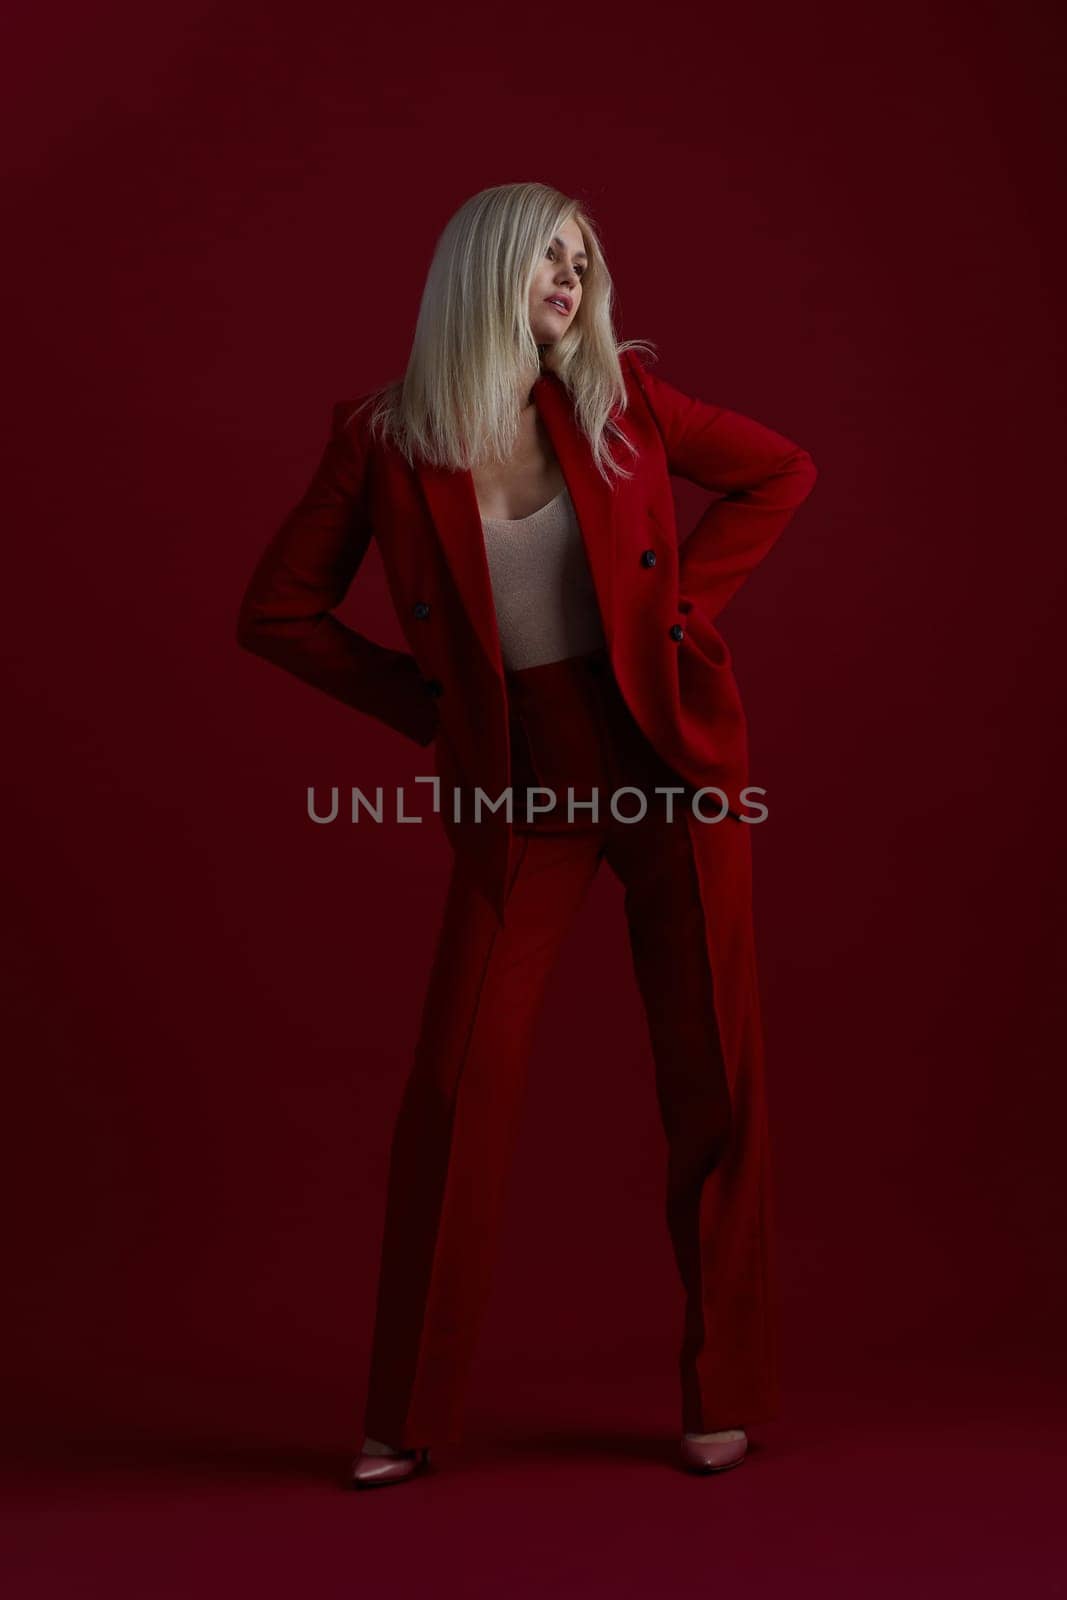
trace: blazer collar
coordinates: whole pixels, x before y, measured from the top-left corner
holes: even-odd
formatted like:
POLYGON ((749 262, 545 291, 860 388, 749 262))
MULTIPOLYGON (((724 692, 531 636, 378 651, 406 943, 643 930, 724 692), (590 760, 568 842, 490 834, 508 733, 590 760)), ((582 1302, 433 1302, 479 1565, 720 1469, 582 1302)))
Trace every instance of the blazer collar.
MULTIPOLYGON (((555 373, 543 373, 533 385, 533 400, 557 456, 576 514, 609 648, 613 634, 614 494, 595 466, 591 446, 578 425, 569 391, 555 373)), ((434 530, 476 634, 493 671, 502 677, 504 670, 480 512, 472 473, 468 470, 454 471, 419 461, 416 468, 434 530)))

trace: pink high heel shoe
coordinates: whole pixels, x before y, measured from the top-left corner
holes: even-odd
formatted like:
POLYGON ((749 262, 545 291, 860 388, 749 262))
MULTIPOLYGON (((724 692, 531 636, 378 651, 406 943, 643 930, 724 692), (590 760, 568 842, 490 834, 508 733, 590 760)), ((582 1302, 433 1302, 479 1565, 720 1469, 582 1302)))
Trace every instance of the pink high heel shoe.
POLYGON ((687 1470, 702 1473, 722 1471, 741 1464, 747 1452, 747 1436, 734 1440, 700 1442, 684 1434, 681 1443, 682 1464, 687 1470))
POLYGON ((387 1485, 406 1480, 430 1465, 430 1447, 420 1447, 397 1454, 386 1454, 361 1452, 352 1465, 346 1487, 356 1489, 387 1485))

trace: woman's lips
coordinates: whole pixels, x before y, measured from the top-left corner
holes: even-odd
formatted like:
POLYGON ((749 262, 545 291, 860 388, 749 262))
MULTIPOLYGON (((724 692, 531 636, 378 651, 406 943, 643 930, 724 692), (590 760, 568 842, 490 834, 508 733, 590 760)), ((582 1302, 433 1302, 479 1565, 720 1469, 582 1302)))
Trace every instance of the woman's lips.
POLYGON ((555 298, 550 298, 546 297, 545 303, 548 304, 558 311, 561 315, 568 316, 570 313, 569 307, 561 306, 555 298))

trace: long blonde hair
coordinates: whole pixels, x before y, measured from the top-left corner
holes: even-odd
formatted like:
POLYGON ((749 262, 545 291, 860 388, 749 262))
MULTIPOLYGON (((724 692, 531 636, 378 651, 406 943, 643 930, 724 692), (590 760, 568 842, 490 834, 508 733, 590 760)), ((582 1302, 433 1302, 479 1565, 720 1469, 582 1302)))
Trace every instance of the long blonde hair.
POLYGON ((633 445, 612 420, 613 411, 626 409, 626 390, 619 355, 628 348, 655 349, 645 340, 616 341, 612 323, 613 285, 593 222, 580 202, 547 185, 529 182, 493 186, 473 195, 450 218, 438 239, 424 288, 405 376, 370 395, 372 429, 395 444, 412 466, 417 458, 457 471, 511 456, 517 437, 524 400, 517 383, 521 371, 542 367, 557 374, 572 397, 578 426, 589 440, 600 475, 633 476, 611 456, 606 440, 617 436, 634 453, 633 445), (563 224, 572 218, 582 231, 588 259, 578 312, 558 344, 546 348, 543 362, 529 324, 528 297, 535 269, 563 224))

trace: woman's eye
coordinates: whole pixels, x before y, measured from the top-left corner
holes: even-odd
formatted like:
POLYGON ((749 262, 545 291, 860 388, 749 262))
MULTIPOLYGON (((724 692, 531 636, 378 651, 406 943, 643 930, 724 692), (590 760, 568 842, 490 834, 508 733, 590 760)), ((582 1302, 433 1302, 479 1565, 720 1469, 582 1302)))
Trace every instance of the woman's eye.
MULTIPOLYGON (((586 268, 578 264, 574 269, 576 274, 579 278, 584 277, 586 268)), ((553 249, 550 246, 546 253, 550 259, 555 260, 556 256, 553 249)))

